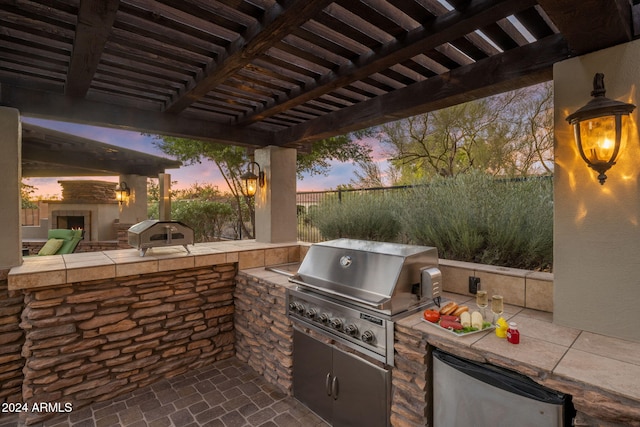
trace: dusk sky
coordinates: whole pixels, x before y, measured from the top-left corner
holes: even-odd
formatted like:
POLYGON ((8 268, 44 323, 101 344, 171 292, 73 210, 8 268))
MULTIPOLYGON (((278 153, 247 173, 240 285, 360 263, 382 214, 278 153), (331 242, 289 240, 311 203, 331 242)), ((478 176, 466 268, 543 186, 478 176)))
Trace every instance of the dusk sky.
MULTIPOLYGON (((23 121, 35 125, 126 148, 163 157, 169 157, 156 147, 152 142, 152 138, 136 132, 54 121, 23 117, 23 121)), ((179 169, 167 169, 172 181, 177 181, 176 189, 187 188, 196 183, 211 183, 218 186, 221 191, 227 191, 227 187, 216 166, 211 162, 204 162, 200 164, 184 166, 179 169)), ((351 180, 355 179, 354 166, 350 163, 333 162, 329 176, 306 176, 296 184, 299 191, 325 190, 335 188, 341 184, 349 184, 351 180)), ((67 177, 45 178, 31 178, 25 179, 26 183, 37 188, 36 195, 61 197, 61 187, 58 181, 68 179, 92 179, 117 182, 117 177, 101 177, 67 177)), ((373 145, 376 141, 367 141, 373 145)), ((384 162, 384 158, 379 160, 384 162)))

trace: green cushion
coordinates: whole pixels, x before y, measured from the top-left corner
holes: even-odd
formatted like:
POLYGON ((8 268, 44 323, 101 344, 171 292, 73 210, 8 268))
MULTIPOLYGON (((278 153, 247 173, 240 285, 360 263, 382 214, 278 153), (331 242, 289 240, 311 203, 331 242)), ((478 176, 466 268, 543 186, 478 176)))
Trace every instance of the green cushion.
POLYGON ((62 239, 53 238, 48 240, 38 253, 39 256, 43 256, 54 255, 62 246, 65 241, 62 239))
POLYGON ((48 231, 48 238, 64 239, 62 247, 58 250, 57 254, 66 254, 73 253, 82 237, 83 230, 56 229, 52 229, 48 231))
POLYGON ((48 230, 48 238, 52 238, 70 240, 74 237, 77 230, 65 229, 52 229, 48 230))

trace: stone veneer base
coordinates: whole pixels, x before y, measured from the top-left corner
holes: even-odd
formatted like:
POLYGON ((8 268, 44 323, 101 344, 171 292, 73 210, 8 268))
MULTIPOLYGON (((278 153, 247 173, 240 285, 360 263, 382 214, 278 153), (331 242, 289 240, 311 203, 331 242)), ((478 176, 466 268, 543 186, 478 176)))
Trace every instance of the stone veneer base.
MULTIPOLYGON (((93 402, 106 400, 152 383, 232 356, 234 352, 233 299, 236 264, 223 264, 214 266, 69 284, 47 289, 24 290, 24 306, 20 326, 25 332, 22 355, 25 359, 22 401, 30 405, 35 402, 71 402, 75 409, 93 402)), ((26 413, 23 421, 28 425, 52 416, 26 413)))

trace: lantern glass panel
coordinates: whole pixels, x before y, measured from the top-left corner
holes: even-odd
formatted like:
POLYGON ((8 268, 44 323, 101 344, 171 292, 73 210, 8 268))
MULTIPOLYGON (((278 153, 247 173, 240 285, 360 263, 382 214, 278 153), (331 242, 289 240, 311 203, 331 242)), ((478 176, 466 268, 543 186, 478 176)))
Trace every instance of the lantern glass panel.
MULTIPOLYGON (((600 118, 589 119, 579 123, 580 129, 580 139, 585 157, 589 160, 591 164, 606 163, 614 161, 616 137, 616 116, 605 116, 600 118)), ((622 119, 622 131, 625 131, 627 116, 617 117, 622 119)), ((625 135, 622 135, 621 142, 625 141, 625 135)))
POLYGON ((255 178, 247 178, 245 181, 245 194, 248 196, 252 196, 256 194, 257 188, 257 179, 255 178))

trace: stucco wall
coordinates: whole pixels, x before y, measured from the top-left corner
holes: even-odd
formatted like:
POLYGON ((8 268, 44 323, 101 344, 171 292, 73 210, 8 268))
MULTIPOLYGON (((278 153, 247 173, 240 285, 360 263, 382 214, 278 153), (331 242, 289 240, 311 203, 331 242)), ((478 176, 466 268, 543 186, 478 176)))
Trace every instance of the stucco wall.
POLYGON ((586 166, 579 156, 566 117, 590 100, 594 74, 599 71, 605 74, 606 97, 636 104, 640 102, 637 92, 640 81, 640 40, 555 64, 554 68, 555 144, 554 201, 554 323, 569 326, 640 342, 640 330, 637 326, 637 310, 640 299, 640 187, 639 177, 640 141, 638 137, 638 110, 634 110, 628 142, 616 165, 607 172, 608 179, 603 186, 596 180, 597 174, 586 166))
POLYGON ((19 111, 11 108, 0 107, 0 147, 2 147, 2 156, 0 156, 0 169, 2 173, 2 185, 0 189, 0 198, 3 204, 0 214, 0 224, 2 224, 2 245, 0 245, 0 268, 8 268, 19 265, 21 261, 20 245, 21 239, 20 202, 21 152, 21 127, 19 111))

